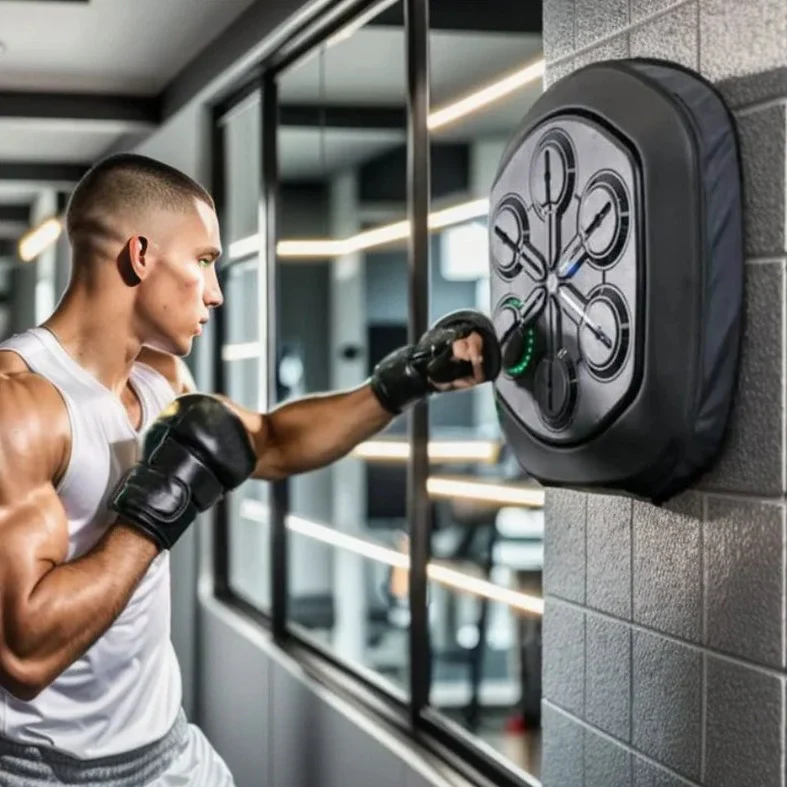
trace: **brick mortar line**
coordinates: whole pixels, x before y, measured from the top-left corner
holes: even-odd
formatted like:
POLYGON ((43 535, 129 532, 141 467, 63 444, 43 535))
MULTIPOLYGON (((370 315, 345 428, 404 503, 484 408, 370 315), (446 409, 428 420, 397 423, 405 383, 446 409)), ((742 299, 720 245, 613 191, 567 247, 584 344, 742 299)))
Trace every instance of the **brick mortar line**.
POLYGON ((762 674, 777 678, 783 681, 787 680, 787 673, 780 668, 761 664, 742 657, 723 652, 710 646, 692 642, 629 620, 622 619, 608 613, 584 606, 576 602, 562 598, 554 594, 547 594, 546 600, 561 605, 604 619, 629 626, 636 631, 656 636, 672 643, 684 646, 701 654, 708 654, 722 661, 741 667, 752 669, 762 674))
MULTIPOLYGON (((547 63, 548 68, 564 63, 575 57, 586 53, 601 45, 608 43, 623 34, 631 32, 676 10, 694 1, 695 0, 679 0, 672 5, 647 16, 643 17, 636 22, 617 30, 611 34, 596 40, 589 45, 576 49, 571 53, 552 60, 547 63)), ((574 22, 576 31, 576 6, 575 9, 575 20, 574 22)), ((574 40, 576 42, 576 32, 574 40)))
MULTIPOLYGON (((654 759, 643 752, 577 717, 571 712, 548 699, 543 699, 543 704, 572 721, 578 725, 617 745, 624 750, 676 778, 689 787, 702 787, 702 785, 691 780, 654 759)), ((584 735, 583 737, 583 751, 584 749, 584 735)))

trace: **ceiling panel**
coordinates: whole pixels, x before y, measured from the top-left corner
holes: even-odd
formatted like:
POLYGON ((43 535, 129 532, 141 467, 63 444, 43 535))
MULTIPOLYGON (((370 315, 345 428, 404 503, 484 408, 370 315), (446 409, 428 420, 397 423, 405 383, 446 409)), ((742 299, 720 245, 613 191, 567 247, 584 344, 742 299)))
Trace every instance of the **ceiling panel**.
POLYGON ((119 137, 118 132, 100 125, 82 124, 71 122, 65 123, 57 121, 32 121, 17 119, 0 119, 0 161, 7 162, 23 161, 31 162, 89 163, 102 155, 119 137))
POLYGON ((179 71, 247 8, 254 0, 92 0, 88 3, 74 2, 48 2, 44 5, 26 0, 0 2, 0 40, 6 49, 0 60, 0 89, 38 90, 139 94, 157 94, 179 71))

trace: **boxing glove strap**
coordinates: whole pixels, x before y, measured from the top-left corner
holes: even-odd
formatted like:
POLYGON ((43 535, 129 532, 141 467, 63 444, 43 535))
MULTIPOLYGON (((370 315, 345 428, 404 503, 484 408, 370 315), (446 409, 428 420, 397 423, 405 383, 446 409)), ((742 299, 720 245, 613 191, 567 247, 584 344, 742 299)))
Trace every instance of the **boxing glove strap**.
POLYGON ((171 549, 196 516, 216 503, 223 495, 223 487, 214 474, 192 454, 171 438, 165 438, 151 454, 149 463, 136 465, 123 475, 109 503, 109 508, 119 515, 122 522, 136 527, 153 537, 160 549, 171 549))
POLYGON ((414 347, 406 346, 391 353, 376 366, 373 374, 369 381, 372 390, 383 408, 391 414, 398 414, 426 396, 434 390, 428 379, 413 363, 414 347))
POLYGON ((148 462, 153 468, 159 468, 179 481, 188 489, 198 509, 203 511, 215 504, 223 496, 224 488, 212 471, 207 468, 199 458, 174 439, 168 437, 152 452, 148 462))

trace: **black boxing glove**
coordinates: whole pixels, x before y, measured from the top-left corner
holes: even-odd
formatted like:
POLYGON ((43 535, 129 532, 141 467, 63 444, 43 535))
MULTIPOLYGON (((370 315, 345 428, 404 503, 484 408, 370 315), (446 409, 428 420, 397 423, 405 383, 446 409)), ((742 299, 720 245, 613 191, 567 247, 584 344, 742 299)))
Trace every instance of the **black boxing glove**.
POLYGON ((483 368, 485 381, 492 381, 499 375, 501 367, 501 352, 493 324, 486 316, 475 310, 459 310, 448 314, 439 320, 424 334, 416 345, 403 347, 389 354, 376 365, 369 382, 372 389, 383 408, 392 414, 399 414, 408 407, 438 390, 434 383, 449 383, 465 377, 473 377, 473 367, 469 361, 460 360, 453 357, 453 343, 477 332, 483 340, 483 368))
POLYGON ((200 513, 208 509, 250 476, 256 464, 256 457, 249 437, 240 419, 216 397, 203 394, 189 394, 177 398, 157 419, 146 434, 140 461, 126 472, 116 487, 109 501, 109 509, 117 513, 121 522, 140 529, 153 539, 161 549, 170 549, 200 513))

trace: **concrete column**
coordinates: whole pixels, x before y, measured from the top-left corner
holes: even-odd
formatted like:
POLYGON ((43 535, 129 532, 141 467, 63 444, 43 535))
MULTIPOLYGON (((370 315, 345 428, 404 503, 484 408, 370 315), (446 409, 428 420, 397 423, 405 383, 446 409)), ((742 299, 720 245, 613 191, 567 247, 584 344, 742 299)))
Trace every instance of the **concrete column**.
POLYGON ((735 111, 744 162, 747 270, 744 345, 737 398, 728 443, 718 466, 693 489, 662 509, 618 498, 554 490, 547 492, 544 653, 544 786, 548 787, 632 785, 751 785, 777 787, 785 783, 785 467, 785 110, 787 101, 787 5, 783 0, 544 0, 544 41, 548 83, 594 60, 631 56, 664 57, 698 70, 719 86, 735 111))

